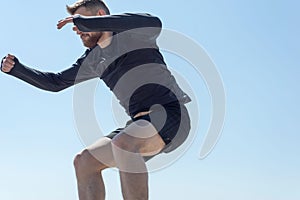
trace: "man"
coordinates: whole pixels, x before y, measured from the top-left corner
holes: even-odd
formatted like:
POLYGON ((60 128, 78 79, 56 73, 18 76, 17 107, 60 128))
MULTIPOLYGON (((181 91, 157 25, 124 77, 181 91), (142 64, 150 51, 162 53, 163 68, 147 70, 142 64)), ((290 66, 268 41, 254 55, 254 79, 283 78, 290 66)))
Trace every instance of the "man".
POLYGON ((73 29, 80 37, 84 46, 88 48, 84 54, 69 68, 59 73, 42 72, 23 65, 14 55, 9 54, 2 60, 1 67, 2 71, 25 81, 41 89, 57 92, 69 87, 77 83, 94 78, 101 78, 116 96, 131 119, 124 128, 120 128, 106 136, 100 139, 77 155, 74 160, 79 196, 79 200, 95 200, 105 199, 105 188, 101 173, 106 168, 115 167, 119 168, 122 189, 123 199, 136 200, 148 199, 148 176, 145 161, 161 152, 169 152, 175 149, 184 142, 188 135, 190 128, 190 122, 188 113, 184 104, 191 100, 180 88, 167 68, 162 56, 156 43, 156 39, 161 32, 161 21, 156 17, 146 14, 134 14, 110 15, 108 7, 100 0, 80 0, 66 8, 72 16, 59 21, 57 26, 58 30, 68 23, 75 23, 73 29))

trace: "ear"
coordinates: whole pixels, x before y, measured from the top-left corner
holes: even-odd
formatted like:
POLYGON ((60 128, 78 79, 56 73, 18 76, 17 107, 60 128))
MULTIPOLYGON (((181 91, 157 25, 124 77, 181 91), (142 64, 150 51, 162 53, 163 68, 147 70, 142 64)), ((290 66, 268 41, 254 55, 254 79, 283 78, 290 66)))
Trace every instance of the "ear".
POLYGON ((99 9, 98 14, 98 15, 103 16, 103 15, 107 15, 105 11, 103 9, 99 9))

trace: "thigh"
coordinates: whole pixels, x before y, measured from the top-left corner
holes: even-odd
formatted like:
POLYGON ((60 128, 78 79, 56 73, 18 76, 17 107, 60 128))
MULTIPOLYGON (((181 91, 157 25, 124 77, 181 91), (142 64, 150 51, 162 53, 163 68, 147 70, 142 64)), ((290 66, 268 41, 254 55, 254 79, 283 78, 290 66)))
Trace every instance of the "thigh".
POLYGON ((141 119, 142 120, 138 120, 131 123, 127 126, 118 134, 112 139, 112 143, 123 150, 134 153, 138 153, 143 156, 152 156, 158 154, 164 148, 165 144, 163 140, 159 134, 158 133, 156 129, 149 121, 141 119))
POLYGON ((101 163, 109 167, 115 167, 115 162, 112 151, 112 141, 110 138, 106 137, 102 137, 94 143, 86 148, 93 157, 101 163))
POLYGON ((189 134, 190 128, 190 120, 188 112, 185 106, 177 102, 173 102, 165 105, 160 105, 153 107, 152 112, 149 114, 138 117, 138 119, 143 119, 149 121, 156 129, 166 145, 163 152, 169 152, 174 150, 184 143, 189 134))

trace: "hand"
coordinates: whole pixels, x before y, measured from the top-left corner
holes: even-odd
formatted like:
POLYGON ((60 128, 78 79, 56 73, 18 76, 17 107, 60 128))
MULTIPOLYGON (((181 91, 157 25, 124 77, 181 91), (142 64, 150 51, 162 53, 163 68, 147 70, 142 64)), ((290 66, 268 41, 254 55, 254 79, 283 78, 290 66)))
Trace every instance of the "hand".
POLYGON ((11 71, 15 64, 14 60, 15 56, 10 54, 8 54, 3 60, 1 64, 1 71, 6 72, 4 73, 9 73, 11 71))
POLYGON ((58 21, 57 25, 57 29, 61 29, 63 27, 68 23, 73 23, 73 20, 74 16, 77 16, 75 15, 73 16, 67 17, 64 19, 58 21))

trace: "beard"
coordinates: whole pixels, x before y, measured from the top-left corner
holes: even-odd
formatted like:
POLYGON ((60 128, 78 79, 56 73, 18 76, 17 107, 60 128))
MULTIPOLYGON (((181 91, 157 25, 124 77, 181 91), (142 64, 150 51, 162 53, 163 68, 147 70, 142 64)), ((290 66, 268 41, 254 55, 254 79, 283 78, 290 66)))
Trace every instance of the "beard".
POLYGON ((92 48, 97 45, 98 40, 102 37, 102 33, 100 32, 91 32, 87 33, 82 33, 80 37, 82 41, 84 46, 88 48, 92 48))

